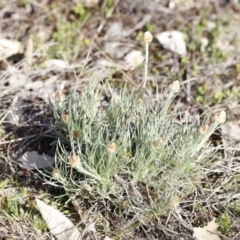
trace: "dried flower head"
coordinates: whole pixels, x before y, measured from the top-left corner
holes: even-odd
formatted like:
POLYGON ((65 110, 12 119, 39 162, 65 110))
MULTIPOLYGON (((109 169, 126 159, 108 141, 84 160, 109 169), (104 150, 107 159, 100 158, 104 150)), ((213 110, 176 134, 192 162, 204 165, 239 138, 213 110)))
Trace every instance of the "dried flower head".
POLYGON ((199 133, 202 135, 206 135, 208 133, 209 129, 209 125, 202 125, 199 129, 199 133))
POLYGON ((72 155, 69 160, 69 162, 71 166, 76 168, 80 166, 81 162, 80 157, 76 155, 72 155))
POLYGON ((82 133, 78 130, 73 130, 73 138, 76 139, 80 138, 81 134, 82 133))
POLYGON ((164 141, 165 141, 166 137, 164 134, 163 136, 161 136, 159 140, 156 140, 152 142, 152 146, 155 148, 159 147, 164 141))
POLYGON ((61 117, 61 121, 64 123, 68 123, 69 121, 69 115, 67 114, 63 114, 61 117))
POLYGON ((116 152, 117 148, 117 146, 115 142, 111 142, 107 144, 106 149, 108 153, 112 154, 116 152))
POLYGON ((55 168, 52 172, 52 177, 56 179, 57 180, 61 179, 61 175, 59 171, 56 169, 55 168))
POLYGON ((155 148, 157 148, 159 146, 159 142, 160 141, 156 140, 152 142, 152 146, 155 148))
POLYGON ((130 120, 134 123, 136 123, 137 119, 137 117, 135 113, 132 113, 130 116, 130 120))
POLYGON ((180 90, 180 82, 178 80, 174 81, 171 85, 170 83, 169 89, 170 87, 171 92, 176 93, 178 93, 180 90))
POLYGON ((61 103, 65 100, 66 96, 65 95, 62 91, 57 91, 55 95, 55 101, 61 103))
POLYGON ((146 31, 143 36, 143 39, 145 43, 149 43, 152 42, 153 38, 152 34, 148 31, 146 31))
POLYGON ((226 113, 223 109, 222 111, 215 113, 214 118, 215 118, 215 122, 219 124, 225 123, 226 121, 226 113))
POLYGON ((176 208, 178 207, 180 203, 180 199, 179 196, 174 196, 172 200, 172 203, 175 209, 176 208))

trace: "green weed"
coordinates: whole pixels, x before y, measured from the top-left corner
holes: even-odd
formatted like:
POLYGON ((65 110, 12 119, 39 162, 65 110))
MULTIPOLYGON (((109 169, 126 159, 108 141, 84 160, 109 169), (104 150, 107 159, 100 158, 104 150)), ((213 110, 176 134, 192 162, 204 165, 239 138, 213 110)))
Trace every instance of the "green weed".
POLYGON ((221 233, 225 235, 229 235, 231 234, 233 229, 232 228, 231 218, 230 218, 229 214, 225 211, 217 220, 218 225, 219 223, 219 228, 218 228, 221 233))
POLYGON ((17 187, 17 186, 13 187, 14 182, 10 180, 6 180, 1 182, 0 183, 0 197, 1 195, 0 204, 0 219, 4 221, 6 219, 11 222, 16 221, 25 221, 29 223, 35 228, 41 231, 42 232, 46 232, 47 230, 47 226, 41 216, 36 210, 30 203, 28 197, 28 189, 26 188, 17 187))

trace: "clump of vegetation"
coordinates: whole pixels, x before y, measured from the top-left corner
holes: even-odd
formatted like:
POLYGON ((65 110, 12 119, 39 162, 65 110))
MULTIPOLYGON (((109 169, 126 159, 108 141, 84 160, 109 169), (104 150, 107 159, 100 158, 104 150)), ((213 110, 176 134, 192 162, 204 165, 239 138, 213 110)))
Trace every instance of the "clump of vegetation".
POLYGON ((55 18, 55 23, 56 31, 52 34, 52 39, 57 43, 50 48, 49 56, 52 58, 63 58, 65 61, 70 59, 75 60, 77 57, 81 48, 83 48, 89 44, 89 39, 85 38, 81 35, 81 30, 83 25, 84 25, 91 15, 91 13, 86 9, 84 7, 81 3, 73 4, 72 10, 76 17, 75 21, 70 21, 67 17, 62 15, 63 8, 59 7, 54 3, 50 7, 58 11, 52 16, 55 18))
POLYGON ((121 218, 132 218, 135 227, 160 215, 164 214, 178 202, 191 192, 202 178, 202 166, 210 163, 214 149, 209 147, 209 137, 221 123, 225 122, 227 114, 223 111, 217 112, 213 123, 206 120, 197 128, 179 123, 171 112, 171 106, 175 98, 181 89, 179 81, 174 81, 165 92, 164 96, 157 94, 157 102, 147 99, 145 91, 148 64, 148 45, 153 38, 149 32, 144 34, 144 40, 146 44, 146 59, 142 89, 139 93, 129 92, 124 88, 119 94, 106 83, 105 90, 110 93, 108 104, 103 104, 102 98, 104 91, 96 88, 93 82, 80 93, 74 92, 67 97, 59 91, 55 97, 54 113, 55 117, 54 128, 56 134, 57 144, 56 160, 54 168, 51 172, 44 173, 47 183, 63 188, 70 200, 97 202, 101 205, 111 204, 116 215, 121 218))
POLYGON ((226 210, 219 218, 217 221, 217 222, 219 225, 219 229, 221 232, 221 233, 226 235, 227 233, 228 235, 232 233, 233 229, 232 230, 232 225, 230 217, 228 213, 227 212, 226 210))
MULTIPOLYGON (((47 225, 44 221, 39 213, 38 213, 33 205, 30 206, 31 201, 29 199, 30 194, 27 188, 21 187, 17 189, 14 187, 15 183, 10 180, 0 181, 0 221, 3 223, 7 221, 13 225, 16 221, 20 222, 24 222, 25 225, 30 226, 34 229, 36 233, 45 233, 47 230, 47 225)), ((17 233, 20 230, 12 227, 11 231, 15 231, 15 229, 17 233)))

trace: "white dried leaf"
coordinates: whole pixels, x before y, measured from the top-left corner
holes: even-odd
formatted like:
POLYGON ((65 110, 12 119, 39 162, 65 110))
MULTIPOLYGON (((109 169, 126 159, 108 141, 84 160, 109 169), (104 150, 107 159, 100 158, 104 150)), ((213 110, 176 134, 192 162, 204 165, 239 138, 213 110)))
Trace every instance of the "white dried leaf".
POLYGON ((98 61, 97 59, 97 64, 96 64, 99 68, 103 69, 102 68, 108 69, 106 68, 114 68, 121 69, 125 68, 121 65, 115 62, 104 59, 99 59, 98 61))
POLYGON ((95 223, 89 223, 86 228, 85 230, 87 231, 96 233, 97 232, 95 227, 95 223))
POLYGON ((25 152, 19 159, 20 165, 24 168, 29 170, 36 169, 41 169, 46 168, 53 165, 54 161, 54 158, 45 154, 40 155, 36 152, 25 152))
POLYGON ((8 80, 9 85, 14 89, 18 89, 25 86, 28 78, 27 77, 25 74, 19 73, 15 72, 17 73, 10 74, 8 80))
POLYGON ((212 21, 207 21, 207 27, 209 31, 211 31, 216 27, 216 23, 212 21))
POLYGON ((141 51, 137 50, 133 50, 127 54, 124 59, 126 66, 128 69, 133 70, 137 68, 137 67, 143 63, 145 58, 141 51))
POLYGON ((47 224, 50 231, 58 240, 80 240, 81 238, 81 234, 71 221, 59 211, 50 206, 46 204, 42 201, 36 198, 36 202, 40 212, 44 220, 47 224))
POLYGON ((22 110, 21 107, 23 103, 23 99, 21 97, 17 96, 16 96, 11 100, 11 104, 7 112, 6 119, 8 121, 12 124, 15 125, 19 125, 19 124, 24 117, 23 116, 22 110))
POLYGON ((13 40, 6 39, 4 38, 0 38, 0 61, 5 59, 11 56, 19 53, 23 53, 23 46, 21 42, 13 40))
POLYGON ((83 4, 83 6, 89 8, 97 6, 99 2, 99 0, 80 0, 81 4, 83 4))
POLYGON ((36 34, 37 34, 37 38, 38 38, 40 42, 44 43, 48 41, 51 37, 53 30, 53 25, 48 26, 48 27, 44 25, 40 26, 42 25, 40 25, 38 30, 36 34))
POLYGON ((222 135, 224 136, 223 139, 223 143, 225 148, 228 149, 229 147, 234 148, 240 148, 240 125, 239 127, 240 121, 238 120, 234 120, 236 121, 229 121, 224 124, 221 125, 222 135))
POLYGON ((195 1, 193 0, 183 0, 185 1, 177 0, 170 0, 168 4, 168 6, 171 10, 172 9, 180 7, 183 9, 187 9, 191 8, 195 6, 195 1))
POLYGON ((46 60, 44 63, 44 65, 48 68, 58 68, 60 69, 69 68, 69 63, 66 61, 59 59, 48 59, 50 60, 46 60))
POLYGON ((124 43, 124 44, 118 41, 114 42, 115 41, 107 41, 109 42, 105 42, 104 46, 104 50, 107 54, 111 56, 111 58, 118 59, 122 59, 124 55, 128 53, 133 47, 133 45, 124 43))
POLYGON ((197 238, 197 240, 220 240, 219 236, 216 234, 214 234, 214 232, 217 233, 218 224, 215 222, 216 218, 212 218, 214 219, 212 221, 208 223, 208 225, 202 228, 198 227, 197 228, 193 228, 193 236, 197 238))
POLYGON ((27 44, 27 45, 25 53, 25 56, 27 61, 24 65, 24 69, 28 70, 31 65, 32 67, 32 63, 33 47, 33 37, 31 33, 28 39, 27 44))
MULTIPOLYGON (((228 149, 240 149, 240 120, 234 120, 232 121, 228 121, 220 126, 222 133, 222 140, 224 148, 228 153, 228 149)), ((227 161, 223 160, 225 159, 220 158, 213 163, 209 172, 223 172, 229 174, 230 174, 233 168, 232 169, 233 162, 233 158, 229 157, 227 161)))
POLYGON ((115 22, 113 23, 109 26, 107 31, 105 35, 105 39, 112 40, 115 38, 118 38, 124 35, 125 32, 124 31, 122 27, 122 23, 120 22, 115 22))
POLYGON ((236 141, 240 141, 240 125, 239 127, 240 121, 236 120, 237 121, 229 121, 222 125, 221 124, 221 128, 223 135, 225 135, 231 138, 236 141))
POLYGON ((45 81, 39 80, 36 81, 27 83, 25 86, 25 89, 30 90, 39 90, 45 87, 45 81))
POLYGON ((112 240, 112 238, 110 238, 107 236, 103 239, 106 240, 112 240))
POLYGON ((177 31, 166 31, 161 33, 160 33, 155 36, 160 43, 164 48, 180 55, 185 56, 187 53, 186 42, 185 44, 184 36, 181 32, 177 31))
POLYGON ((114 22, 116 23, 111 24, 108 29, 104 37, 106 40, 104 44, 104 50, 107 54, 111 56, 111 58, 118 59, 122 59, 125 54, 126 54, 134 47, 133 44, 122 43, 121 40, 122 39, 123 39, 126 32, 122 27, 122 24, 118 22, 114 22))
POLYGON ((200 47, 201 52, 204 52, 209 43, 209 40, 208 39, 204 37, 205 38, 201 38, 200 42, 201 40, 201 49, 200 47))
POLYGON ((18 126, 20 122, 22 115, 23 114, 19 111, 15 111, 10 109, 8 112, 7 119, 7 120, 11 122, 11 124, 18 126))

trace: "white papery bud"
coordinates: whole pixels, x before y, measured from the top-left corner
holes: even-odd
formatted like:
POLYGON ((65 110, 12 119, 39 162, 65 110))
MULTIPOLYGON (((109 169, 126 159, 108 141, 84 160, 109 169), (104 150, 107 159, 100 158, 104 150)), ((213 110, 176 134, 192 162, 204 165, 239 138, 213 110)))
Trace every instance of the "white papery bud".
POLYGON ((153 38, 153 35, 148 31, 146 31, 143 36, 143 39, 145 43, 149 43, 152 42, 153 38))
POLYGON ((171 85, 170 83, 169 89, 170 87, 171 92, 176 93, 178 93, 180 90, 180 83, 177 79, 177 81, 174 81, 171 85))
POLYGON ((219 124, 225 123, 226 121, 226 113, 223 109, 222 111, 215 113, 214 118, 215 118, 215 122, 219 124))

